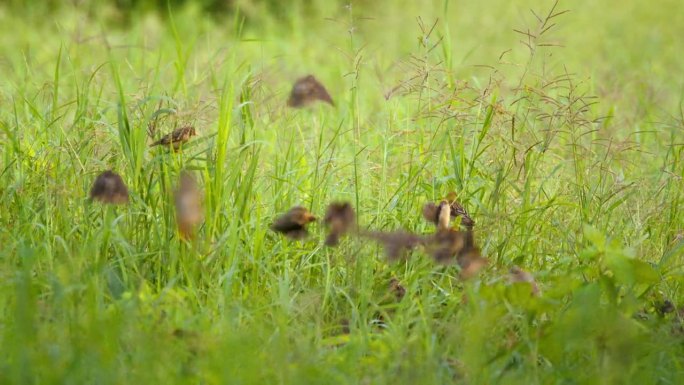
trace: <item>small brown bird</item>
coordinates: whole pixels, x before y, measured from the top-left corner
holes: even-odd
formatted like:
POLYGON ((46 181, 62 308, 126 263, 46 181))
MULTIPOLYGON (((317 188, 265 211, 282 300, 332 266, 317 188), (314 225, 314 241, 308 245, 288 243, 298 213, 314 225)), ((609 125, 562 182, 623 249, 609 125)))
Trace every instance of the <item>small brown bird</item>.
POLYGON ((386 256, 390 262, 405 259, 408 252, 425 243, 425 237, 405 231, 384 232, 373 231, 364 233, 362 235, 373 239, 383 244, 386 256))
POLYGON ((349 202, 334 202, 328 206, 324 220, 325 225, 329 228, 329 233, 326 239, 325 244, 328 246, 335 246, 339 244, 339 240, 342 235, 346 234, 355 221, 355 214, 354 210, 349 202))
POLYGON ((405 295, 406 291, 405 287, 403 287, 398 279, 393 277, 390 281, 389 288, 391 293, 393 293, 397 301, 401 301, 405 295))
POLYGON ((298 79, 293 86, 288 102, 288 106, 298 108, 306 106, 316 101, 317 100, 322 101, 334 106, 334 102, 325 88, 314 76, 308 74, 308 76, 298 79))
POLYGON ((174 151, 178 150, 181 146, 192 138, 196 133, 194 126, 184 126, 176 129, 170 133, 164 136, 159 140, 151 144, 150 147, 156 146, 158 145, 167 146, 171 145, 174 151))
POLYGON ((509 280, 511 284, 518 283, 528 283, 530 286, 532 295, 536 296, 540 294, 540 290, 533 276, 528 272, 523 270, 517 266, 512 266, 509 271, 509 280))
POLYGON ((440 222, 440 216, 442 205, 446 204, 450 209, 449 213, 451 218, 461 217, 461 224, 471 229, 475 223, 464 208, 456 199, 456 195, 454 192, 450 192, 444 200, 437 204, 431 202, 424 205, 423 210, 423 214, 424 218, 438 226, 438 229, 443 228, 445 221, 443 218, 440 222))
POLYGON ((182 171, 179 184, 175 192, 175 197, 176 219, 180 235, 184 239, 190 239, 194 238, 196 226, 200 224, 203 220, 202 199, 202 194, 193 175, 188 171, 182 171))
POLYGON ((458 263, 461 268, 460 277, 463 279, 468 279, 474 276, 483 268, 488 264, 488 260, 481 256, 479 248, 475 247, 465 249, 458 255, 457 260, 458 263))
POLYGON ((464 232, 459 231, 446 228, 448 229, 441 230, 434 234, 429 241, 427 249, 437 263, 442 264, 452 264, 457 261, 456 257, 466 249, 468 235, 464 232))
POLYGON ((276 219, 270 228, 274 231, 281 233, 292 239, 304 239, 308 234, 306 227, 310 223, 318 219, 305 208, 300 206, 297 206, 292 208, 286 213, 276 219))
POLYGON ((438 231, 432 238, 428 244, 428 250, 437 263, 444 264, 451 264, 455 262, 461 267, 461 277, 466 279, 474 275, 483 267, 487 264, 487 260, 481 256, 479 248, 475 246, 474 239, 472 231, 459 231, 452 229, 438 231))
POLYGON ((128 190, 123 180, 120 175, 110 170, 108 170, 100 174, 96 179, 90 191, 90 199, 104 203, 111 204, 125 204, 129 202, 128 190))

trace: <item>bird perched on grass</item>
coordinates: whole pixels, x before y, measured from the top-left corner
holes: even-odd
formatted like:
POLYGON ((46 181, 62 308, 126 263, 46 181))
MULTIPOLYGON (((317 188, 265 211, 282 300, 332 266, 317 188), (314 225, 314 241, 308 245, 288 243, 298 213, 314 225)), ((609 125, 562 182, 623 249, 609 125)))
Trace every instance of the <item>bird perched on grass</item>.
POLYGON ((334 202, 328 206, 324 220, 325 225, 329 228, 329 233, 326 239, 325 244, 328 246, 335 246, 339 244, 339 240, 342 235, 346 234, 355 221, 355 214, 354 210, 349 202, 334 202))
POLYGON ((172 146, 174 151, 178 150, 181 146, 192 138, 196 133, 194 126, 184 126, 176 129, 170 133, 164 136, 159 140, 151 144, 150 147, 159 145, 166 146, 172 146))
POLYGON ((281 233, 292 239, 303 239, 309 234, 306 228, 308 224, 317 220, 317 218, 305 208, 300 206, 297 206, 292 208, 286 213, 277 218, 271 226, 270 228, 274 231, 281 233))
POLYGON ((312 75, 308 75, 308 76, 298 79, 293 86, 288 102, 288 106, 298 108, 306 106, 316 101, 322 101, 334 106, 334 102, 324 86, 312 75))
POLYGON ((110 170, 108 170, 98 175, 90 191, 90 200, 93 200, 108 204, 125 204, 129 202, 128 190, 123 180, 120 175, 110 170))
POLYGON ((423 215, 425 219, 435 224, 440 228, 440 221, 439 217, 441 204, 443 203, 447 204, 450 210, 449 213, 450 218, 461 217, 461 224, 468 228, 472 228, 475 223, 461 204, 456 199, 456 195, 454 192, 450 192, 445 199, 438 204, 431 202, 424 205, 423 210, 423 215))
POLYGON ((203 221, 202 198, 202 194, 193 175, 188 170, 181 173, 179 184, 175 192, 174 197, 176 212, 176 219, 180 235, 184 239, 190 239, 194 238, 195 230, 198 225, 203 221))

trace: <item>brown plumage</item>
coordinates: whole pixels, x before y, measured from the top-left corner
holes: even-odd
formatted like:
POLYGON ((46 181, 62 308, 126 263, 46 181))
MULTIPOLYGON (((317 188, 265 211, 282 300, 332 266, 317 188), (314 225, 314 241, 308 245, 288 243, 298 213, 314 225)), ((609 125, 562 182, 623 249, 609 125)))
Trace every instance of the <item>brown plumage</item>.
POLYGON ((457 263, 461 268, 461 277, 465 279, 472 277, 482 268, 487 265, 487 260, 481 256, 479 248, 475 245, 472 231, 459 231, 452 229, 441 230, 434 234, 428 243, 427 250, 438 264, 450 264, 457 263))
POLYGON ((100 174, 96 179, 90 191, 90 199, 104 203, 111 204, 125 204, 129 202, 128 190, 121 176, 110 170, 108 170, 100 174))
POLYGON ((168 147, 170 144, 174 150, 178 150, 182 144, 187 142, 191 138, 196 135, 195 127, 191 126, 184 126, 176 129, 170 133, 164 136, 159 140, 151 144, 150 147, 160 145, 168 147))
POLYGON ((405 295, 407 290, 403 287, 398 279, 393 277, 392 279, 391 277, 389 288, 390 288, 390 292, 393 293, 397 301, 401 301, 405 295))
POLYGON ((383 244, 386 256, 389 261, 396 261, 401 259, 405 259, 408 252, 425 243, 425 237, 404 231, 385 232, 373 231, 362 234, 365 236, 373 239, 383 244))
POLYGON ((198 225, 203 221, 202 198, 202 194, 193 175, 187 171, 183 171, 180 177, 180 181, 174 195, 176 214, 176 219, 180 235, 184 239, 190 239, 194 238, 195 230, 198 225))
POLYGON ((533 276, 528 272, 523 270, 517 266, 512 266, 509 271, 509 280, 511 284, 520 283, 528 283, 530 286, 532 295, 536 296, 540 294, 539 288, 533 276))
POLYGON ((452 264, 456 262, 456 257, 465 249, 467 236, 465 232, 458 231, 451 229, 447 229, 439 231, 431 237, 427 249, 429 253, 438 264, 452 264))
POLYGON ((305 207, 297 206, 291 209, 286 213, 277 218, 271 226, 270 228, 274 231, 281 233, 292 239, 304 239, 308 234, 306 226, 317 219, 314 215, 309 212, 305 207))
POLYGON ((447 195, 447 197, 438 204, 430 202, 424 205, 423 210, 423 214, 424 218, 438 226, 438 229, 443 227, 444 220, 440 221, 439 214, 440 216, 440 210, 443 204, 449 205, 451 219, 452 218, 461 217, 461 224, 471 229, 475 223, 460 203, 456 199, 456 194, 452 192, 447 195))
POLYGON ((334 106, 334 102, 325 88, 314 76, 308 74, 308 76, 298 79, 293 86, 288 102, 288 106, 298 108, 306 106, 316 101, 322 101, 334 106))
POLYGON ((355 214, 354 210, 349 202, 334 202, 328 206, 324 220, 325 225, 329 228, 329 233, 326 239, 325 244, 328 246, 335 246, 339 244, 339 240, 342 235, 346 234, 355 221, 355 214))
POLYGON ((463 279, 468 279, 474 276, 483 268, 488 264, 488 260, 481 256, 479 248, 475 247, 467 248, 460 252, 457 258, 457 262, 461 268, 460 277, 463 279))

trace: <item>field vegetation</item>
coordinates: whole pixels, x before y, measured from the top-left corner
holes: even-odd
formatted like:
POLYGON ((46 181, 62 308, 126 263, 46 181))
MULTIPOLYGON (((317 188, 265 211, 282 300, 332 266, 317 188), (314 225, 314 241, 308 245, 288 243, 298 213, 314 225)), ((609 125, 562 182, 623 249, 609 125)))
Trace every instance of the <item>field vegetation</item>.
POLYGON ((199 1, 9 1, 0 5, 0 384, 496 384, 676 384, 684 382, 684 62, 681 52, 684 11, 680 0, 476 1, 199 1), (299 204, 321 218, 331 201, 350 201, 360 230, 430 232, 435 228, 421 217, 421 207, 453 191, 475 222, 475 239, 488 263, 476 277, 461 279, 459 265, 441 266, 417 249, 405 261, 389 262, 379 244, 350 234, 336 247, 325 247, 326 230, 320 221, 310 225, 308 239, 290 240, 268 228, 279 215, 299 204), (173 193, 183 169, 193 171, 203 195, 202 222, 195 237, 182 237, 176 225, 173 193), (87 199, 96 176, 110 168, 121 175, 130 192, 128 205, 106 205, 87 199), (286 105, 294 80, 311 73, 325 85, 334 102, 293 109, 286 105), (177 127, 194 126, 197 134, 177 152, 149 145, 177 127), (540 292, 534 296, 529 283, 511 283, 509 270, 517 266, 533 275, 540 292))

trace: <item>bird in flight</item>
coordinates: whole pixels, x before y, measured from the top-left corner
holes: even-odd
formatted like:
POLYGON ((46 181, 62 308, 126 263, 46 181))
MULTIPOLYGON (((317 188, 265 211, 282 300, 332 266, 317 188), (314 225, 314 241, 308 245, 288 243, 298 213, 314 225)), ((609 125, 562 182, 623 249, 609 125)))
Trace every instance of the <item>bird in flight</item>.
POLYGON ((99 175, 94 182, 90 192, 90 199, 104 203, 111 204, 126 204, 129 200, 128 190, 121 176, 111 170, 107 170, 99 175))
POLYGON ((293 85, 288 102, 288 106, 298 108, 306 106, 318 100, 334 106, 334 102, 325 87, 312 75, 307 76, 299 79, 293 85))
POLYGON ((317 218, 305 208, 300 206, 297 206, 292 208, 286 213, 277 218, 271 226, 270 228, 274 231, 278 232, 292 239, 303 239, 309 234, 306 228, 308 224, 316 220, 317 218))

